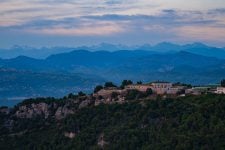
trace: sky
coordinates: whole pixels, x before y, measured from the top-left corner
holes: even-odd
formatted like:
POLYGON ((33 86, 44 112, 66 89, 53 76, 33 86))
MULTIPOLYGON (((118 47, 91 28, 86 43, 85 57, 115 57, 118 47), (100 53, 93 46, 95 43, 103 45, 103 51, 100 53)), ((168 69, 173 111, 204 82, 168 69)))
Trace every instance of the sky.
POLYGON ((51 0, 0 0, 0 48, 12 47, 14 45, 24 45, 37 47, 48 46, 46 47, 57 46, 70 46, 93 45, 101 43, 123 44, 128 45, 154 44, 166 41, 180 44, 196 42, 199 42, 220 47, 225 47, 225 0, 137 0, 51 0))

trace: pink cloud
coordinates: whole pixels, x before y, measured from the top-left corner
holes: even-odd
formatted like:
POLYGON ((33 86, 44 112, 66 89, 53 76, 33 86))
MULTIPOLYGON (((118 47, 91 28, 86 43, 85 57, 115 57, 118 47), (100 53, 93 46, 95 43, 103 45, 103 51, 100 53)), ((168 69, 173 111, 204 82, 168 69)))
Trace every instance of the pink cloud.
POLYGON ((100 36, 109 35, 118 33, 123 32, 124 32, 124 29, 120 26, 114 23, 109 23, 107 24, 97 24, 90 26, 91 25, 87 26, 84 25, 83 27, 71 28, 62 27, 58 26, 49 28, 37 29, 31 29, 25 30, 28 32, 38 34, 54 35, 69 36, 95 36, 93 35, 100 36))
POLYGON ((176 28, 177 35, 181 37, 182 38, 186 38, 194 40, 211 41, 224 42, 225 36, 225 28, 221 27, 205 26, 184 26, 177 29, 176 28))

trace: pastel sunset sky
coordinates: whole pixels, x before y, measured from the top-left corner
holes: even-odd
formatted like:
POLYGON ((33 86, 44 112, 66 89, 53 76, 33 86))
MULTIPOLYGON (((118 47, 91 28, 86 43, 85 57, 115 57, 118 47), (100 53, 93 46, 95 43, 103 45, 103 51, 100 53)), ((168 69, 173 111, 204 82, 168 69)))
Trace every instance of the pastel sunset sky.
POLYGON ((138 45, 148 43, 153 44, 165 41, 181 44, 195 42, 200 42, 221 47, 225 47, 225 0, 137 0, 52 0, 0 0, 0 47, 10 47, 14 45, 24 45, 41 47, 42 46, 74 46, 98 44, 104 42, 117 44, 138 45))

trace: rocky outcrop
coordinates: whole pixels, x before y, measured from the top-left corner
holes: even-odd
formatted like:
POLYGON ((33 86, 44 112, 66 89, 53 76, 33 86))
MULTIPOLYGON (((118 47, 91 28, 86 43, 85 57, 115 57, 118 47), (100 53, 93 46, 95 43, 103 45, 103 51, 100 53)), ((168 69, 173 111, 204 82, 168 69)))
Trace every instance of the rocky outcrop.
POLYGON ((15 114, 16 117, 21 118, 30 118, 38 116, 43 116, 44 118, 48 118, 50 114, 50 108, 49 110, 50 106, 48 104, 44 103, 39 103, 35 104, 33 103, 29 105, 24 105, 19 107, 15 114))
POLYGON ((68 108, 68 105, 64 105, 63 107, 58 107, 58 108, 55 113, 55 118, 58 120, 65 118, 66 116, 70 114, 74 114, 75 112, 76 111, 71 108, 68 108))
POLYGON ((70 138, 71 139, 75 138, 76 134, 73 132, 66 132, 65 131, 64 136, 70 138))
POLYGON ((47 104, 47 103, 42 102, 40 103, 31 103, 33 104, 19 106, 17 111, 15 112, 15 116, 18 118, 28 118, 38 117, 36 116, 42 117, 46 119, 50 117, 53 117, 57 119, 58 120, 65 118, 66 116, 70 114, 74 114, 76 110, 76 108, 70 106, 70 103, 67 103, 63 105, 59 105, 56 103, 47 104))
POLYGON ((98 139, 97 144, 102 148, 104 148, 105 145, 109 143, 105 141, 104 138, 104 133, 103 133, 101 134, 100 135, 98 139))
MULTIPOLYGON (((102 97, 100 100, 97 94, 97 96, 90 95, 86 96, 81 96, 74 98, 65 99, 57 101, 56 99, 54 102, 47 102, 43 101, 38 103, 38 102, 20 104, 13 112, 15 112, 11 115, 18 117, 16 118, 25 118, 30 119, 36 117, 41 117, 45 119, 52 117, 58 120, 60 120, 71 114, 73 114, 79 109, 93 105, 97 106, 101 103, 107 104, 120 103, 124 102, 124 96, 122 95, 117 95, 112 98, 112 94, 108 97, 102 97)), ((7 113, 8 113, 7 110, 1 110, 7 113)))
POLYGON ((90 103, 91 105, 91 100, 86 100, 82 101, 79 105, 79 109, 84 108, 82 107, 87 107, 90 103))

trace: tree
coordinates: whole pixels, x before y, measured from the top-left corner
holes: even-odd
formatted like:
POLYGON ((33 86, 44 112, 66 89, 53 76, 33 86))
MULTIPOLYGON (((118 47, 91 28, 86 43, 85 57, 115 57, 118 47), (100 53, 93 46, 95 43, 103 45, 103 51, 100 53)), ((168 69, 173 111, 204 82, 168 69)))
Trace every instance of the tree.
POLYGON ((172 84, 175 86, 185 86, 189 88, 193 87, 192 86, 191 84, 187 84, 179 82, 172 84))
POLYGON ((146 91, 147 96, 154 94, 153 93, 152 89, 150 88, 149 87, 146 91))
POLYGON ((125 86, 133 84, 134 83, 130 80, 123 80, 120 87, 123 89, 125 86))
POLYGON ((85 96, 86 94, 81 91, 79 93, 78 91, 78 96, 85 96))
POLYGON ((116 92, 112 92, 111 97, 111 98, 115 98, 114 99, 118 97, 119 94, 116 92))
POLYGON ((68 96, 68 98, 72 98, 71 99, 76 97, 77 96, 72 93, 71 92, 68 96))
POLYGON ((137 90, 133 89, 132 90, 128 90, 128 91, 125 97, 127 101, 128 100, 136 100, 140 98, 143 98, 145 95, 141 92, 137 90))
POLYGON ((142 83, 142 81, 136 81, 138 82, 136 83, 141 85, 142 83))
POLYGON ((104 97, 100 95, 96 98, 99 100, 102 100, 103 98, 104 97))
POLYGON ((95 93, 96 93, 102 89, 103 89, 103 86, 99 85, 95 87, 94 92, 95 93))
POLYGON ((221 82, 221 86, 224 87, 225 87, 225 80, 224 78, 221 82))
POLYGON ((105 88, 110 87, 118 87, 115 85, 111 82, 106 82, 104 86, 105 88))

